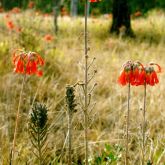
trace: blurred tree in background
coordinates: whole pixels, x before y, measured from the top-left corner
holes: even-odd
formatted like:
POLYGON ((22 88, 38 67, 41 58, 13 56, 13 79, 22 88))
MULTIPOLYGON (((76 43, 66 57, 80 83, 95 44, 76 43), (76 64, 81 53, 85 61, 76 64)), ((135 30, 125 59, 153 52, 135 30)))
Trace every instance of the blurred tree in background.
POLYGON ((119 34, 119 33, 123 35, 132 36, 133 36, 133 33, 131 27, 131 23, 130 14, 131 16, 130 8, 128 2, 128 0, 113 0, 113 11, 112 9, 113 17, 113 21, 112 26, 110 30, 113 33, 119 34))
MULTIPOLYGON (((35 6, 37 10, 41 10, 44 12, 52 12, 54 1, 55 0, 0 0, 2 4, 3 7, 7 10, 11 9, 14 7, 19 7, 24 9, 27 8, 29 1, 34 1, 36 5, 37 6, 35 6)), ((144 13, 153 8, 161 8, 165 9, 165 0, 128 0, 128 2, 131 8, 131 12, 133 12, 133 13, 139 10, 144 13)), ((98 11, 103 14, 112 12, 112 1, 114 0, 103 0, 100 2, 91 4, 91 8, 90 10, 96 9, 100 10, 98 11)), ((79 2, 78 3, 77 10, 75 7, 74 11, 78 10, 78 14, 83 15, 84 13, 84 0, 64 0, 64 4, 66 8, 70 11, 72 5, 71 4, 79 2)))
POLYGON ((78 11, 78 0, 71 0, 71 5, 70 10, 71 16, 75 17, 76 15, 77 17, 78 11))

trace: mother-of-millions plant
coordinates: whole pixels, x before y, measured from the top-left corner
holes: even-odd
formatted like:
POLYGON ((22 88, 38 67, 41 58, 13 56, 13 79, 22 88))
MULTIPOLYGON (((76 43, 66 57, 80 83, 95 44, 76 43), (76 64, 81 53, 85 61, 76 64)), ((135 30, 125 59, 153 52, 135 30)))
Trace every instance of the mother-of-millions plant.
MULTIPOLYGON (((145 152, 146 144, 145 146, 146 142, 146 134, 145 136, 146 128, 146 99, 147 89, 147 85, 152 86, 153 86, 159 83, 159 79, 158 78, 157 73, 160 73, 161 71, 161 67, 157 64, 152 62, 148 64, 149 65, 143 66, 141 63, 142 69, 141 67, 141 72, 139 80, 139 84, 137 85, 143 85, 144 87, 144 92, 143 109, 143 115, 142 132, 142 165, 145 165, 145 156, 146 150, 145 152), (154 66, 157 66, 158 70, 156 72, 154 66)), ((149 161, 150 163, 150 160, 149 161)))
POLYGON ((118 80, 119 84, 123 85, 123 86, 128 84, 128 108, 127 113, 126 132, 126 142, 125 149, 126 147, 125 161, 125 165, 128 165, 129 161, 128 157, 129 157, 128 149, 129 131, 129 127, 130 103, 130 86, 136 86, 143 85, 144 87, 144 94, 143 111, 143 115, 142 134, 142 165, 146 164, 145 163, 145 145, 146 137, 145 139, 146 121, 146 86, 148 85, 153 86, 159 82, 157 75, 157 74, 153 66, 155 66, 154 65, 158 67, 158 71, 157 72, 161 72, 161 68, 158 64, 152 63, 144 67, 141 63, 137 61, 137 62, 128 61, 123 65, 123 69, 120 75, 118 80))
POLYGON ((127 61, 123 66, 118 80, 119 84, 124 85, 122 86, 128 85, 128 91, 127 106, 126 124, 126 134, 125 149, 125 165, 128 165, 128 157, 129 153, 128 153, 129 137, 129 132, 130 116, 130 93, 132 78, 132 76, 134 68, 134 63, 131 61, 127 61))
POLYGON ((43 104, 39 103, 34 103, 34 104, 31 111, 30 116, 29 127, 29 131, 31 142, 33 146, 36 150, 36 153, 35 151, 33 152, 35 156, 36 156, 38 161, 38 165, 43 165, 48 164, 47 155, 47 142, 46 144, 48 133, 48 117, 47 113, 48 111, 47 107, 43 104))
POLYGON ((18 103, 18 107, 16 115, 15 127, 13 141, 12 148, 11 150, 9 159, 10 165, 13 163, 14 159, 15 150, 16 140, 17 132, 18 128, 18 124, 20 112, 21 105, 23 93, 26 82, 26 77, 29 75, 33 75, 42 76, 43 72, 38 68, 44 65, 44 61, 43 59, 38 53, 29 51, 30 52, 23 51, 25 50, 18 49, 16 50, 15 50, 13 54, 12 61, 14 65, 14 72, 18 74, 21 74, 23 78, 22 79, 22 84, 20 92, 19 102, 18 103))

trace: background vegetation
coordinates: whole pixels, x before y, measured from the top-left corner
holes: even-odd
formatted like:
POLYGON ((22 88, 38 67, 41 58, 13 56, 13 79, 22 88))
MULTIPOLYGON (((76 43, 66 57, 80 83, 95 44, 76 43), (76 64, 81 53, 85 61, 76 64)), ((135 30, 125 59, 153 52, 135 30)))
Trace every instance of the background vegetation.
MULTIPOLYGON (((146 12, 151 9, 156 8, 165 8, 165 1, 163 0, 128 0, 131 8, 131 10, 133 13, 140 10, 142 13, 146 12)), ((1 2, 4 8, 7 9, 12 9, 12 8, 17 6, 18 7, 25 8, 23 9, 27 8, 29 1, 30 0, 1 0, 1 2)), ((94 8, 98 9, 100 13, 110 13, 112 10, 112 0, 102 0, 102 1, 98 3, 94 3, 91 5, 93 9, 94 8)), ((52 12, 52 6, 54 6, 55 2, 55 0, 34 0, 35 4, 36 4, 36 8, 45 12, 52 12)), ((83 14, 84 5, 84 1, 83 0, 79 0, 78 5, 78 12, 79 14, 83 14)), ((68 10, 69 12, 70 8, 70 1, 72 0, 64 0, 64 5, 68 10)))

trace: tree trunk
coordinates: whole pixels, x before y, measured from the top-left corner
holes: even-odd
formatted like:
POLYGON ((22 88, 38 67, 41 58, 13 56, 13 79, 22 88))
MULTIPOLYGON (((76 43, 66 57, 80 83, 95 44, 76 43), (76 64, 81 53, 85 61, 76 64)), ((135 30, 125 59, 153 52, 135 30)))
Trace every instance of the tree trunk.
POLYGON ((110 31, 112 33, 116 33, 118 35, 120 34, 130 36, 134 36, 131 27, 130 10, 128 3, 128 0, 113 0, 113 7, 112 11, 113 15, 113 20, 112 25, 110 31))
POLYGON ((55 33, 59 32, 58 31, 58 20, 57 22, 60 10, 60 2, 61 4, 60 0, 55 0, 54 3, 53 14, 54 12, 54 23, 55 33))
POLYGON ((78 5, 78 0, 71 0, 71 15, 72 17, 76 17, 77 15, 77 13, 78 9, 77 11, 78 5))

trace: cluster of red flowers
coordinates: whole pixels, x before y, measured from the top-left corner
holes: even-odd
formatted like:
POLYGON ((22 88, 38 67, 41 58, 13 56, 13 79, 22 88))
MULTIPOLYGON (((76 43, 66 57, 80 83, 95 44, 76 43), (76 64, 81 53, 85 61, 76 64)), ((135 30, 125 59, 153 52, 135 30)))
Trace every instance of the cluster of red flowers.
POLYGON ((15 65, 14 72, 17 73, 31 75, 36 74, 38 76, 42 76, 43 74, 43 72, 38 68, 44 65, 44 61, 43 59, 38 53, 34 52, 26 52, 22 50, 16 50, 13 54, 13 59, 12 59, 13 61, 14 67, 15 65))
POLYGON ((118 79, 118 83, 124 86, 125 85, 127 85, 129 83, 134 86, 145 85, 145 84, 147 85, 154 86, 154 85, 159 83, 159 80, 157 74, 161 72, 161 68, 158 64, 154 63, 150 63, 149 65, 145 66, 144 66, 139 62, 135 62, 127 61, 123 66, 123 68, 118 79), (154 66, 157 66, 158 70, 156 72, 154 66))

